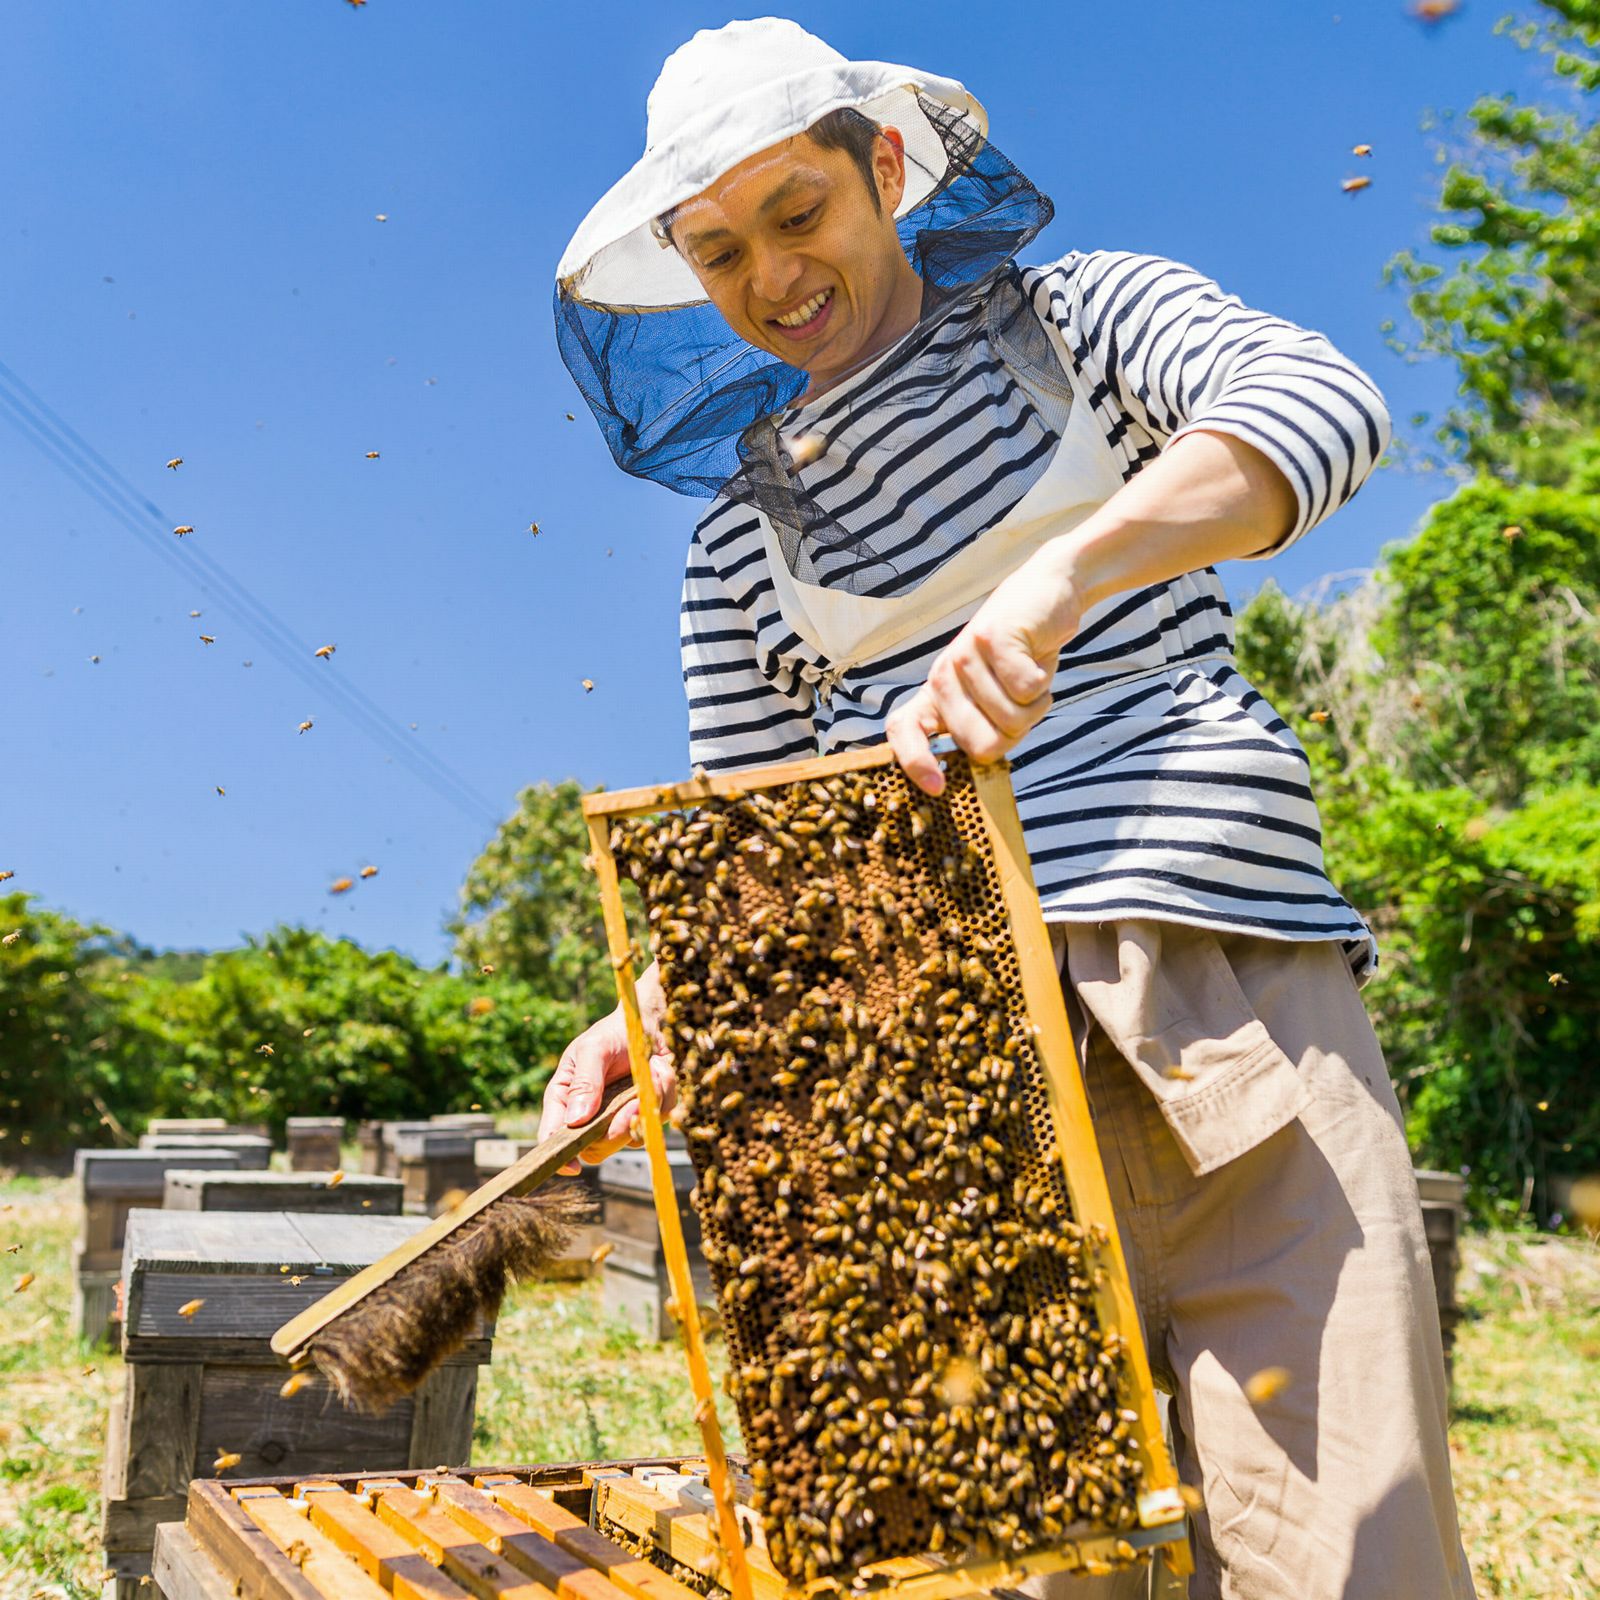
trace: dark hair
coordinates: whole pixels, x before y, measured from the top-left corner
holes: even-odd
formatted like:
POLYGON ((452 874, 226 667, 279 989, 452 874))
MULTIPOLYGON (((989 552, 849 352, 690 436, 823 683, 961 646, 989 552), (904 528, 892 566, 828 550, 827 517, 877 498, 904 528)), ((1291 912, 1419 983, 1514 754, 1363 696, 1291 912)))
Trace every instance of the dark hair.
MULTIPOLYGON (((860 171, 877 214, 881 215, 881 201, 878 194, 874 161, 875 146, 881 127, 856 109, 845 107, 828 113, 804 130, 805 134, 824 149, 841 150, 847 153, 860 171)), ((671 228, 679 208, 674 206, 654 219, 653 230, 663 242, 671 243, 671 228)))

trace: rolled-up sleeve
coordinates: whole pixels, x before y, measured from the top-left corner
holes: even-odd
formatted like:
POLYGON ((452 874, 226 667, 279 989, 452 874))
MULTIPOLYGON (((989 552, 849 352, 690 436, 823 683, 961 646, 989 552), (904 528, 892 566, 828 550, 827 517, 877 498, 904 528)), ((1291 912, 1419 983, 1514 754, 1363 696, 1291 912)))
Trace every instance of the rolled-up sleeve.
POLYGON ((817 753, 813 689, 792 670, 761 656, 754 624, 740 596, 707 556, 701 523, 689 548, 680 604, 680 650, 688 706, 690 765, 712 772, 734 770, 817 753))
POLYGON ((1166 444, 1196 429, 1229 434, 1259 449, 1278 467, 1293 488, 1298 508, 1294 525, 1277 543, 1242 559, 1261 559, 1281 552, 1349 499, 1373 470, 1392 436, 1388 409, 1376 383, 1318 332, 1252 308, 1188 265, 1144 253, 1096 251, 1084 254, 1074 278, 1074 309, 1091 376, 1106 386, 1126 411, 1166 444))

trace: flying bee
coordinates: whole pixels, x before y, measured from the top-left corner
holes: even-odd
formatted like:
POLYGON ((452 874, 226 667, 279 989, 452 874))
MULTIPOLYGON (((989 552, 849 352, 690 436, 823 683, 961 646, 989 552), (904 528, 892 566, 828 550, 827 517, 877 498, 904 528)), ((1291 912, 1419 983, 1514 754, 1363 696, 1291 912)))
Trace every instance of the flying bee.
POLYGON ((377 451, 369 451, 365 453, 365 458, 369 460, 375 460, 380 458, 380 453, 377 451))
POLYGON ((303 735, 305 732, 311 730, 314 724, 310 718, 301 722, 298 726, 297 732, 303 735))
POLYGON ((0 938, 0 943, 6 946, 10 946, 20 939, 22 930, 18 929, 11 932, 0 938))
POLYGON ((174 536, 183 537, 193 533, 194 529, 192 525, 179 525, 173 529, 174 536))
POLYGON ((1372 180, 1364 176, 1344 179, 1341 186, 1343 192, 1348 194, 1357 192, 1371 185, 1372 180))
POLYGON ((222 786, 215 786, 215 792, 221 797, 225 797, 226 791, 222 786))
POLYGON ((378 868, 374 865, 367 865, 360 869, 359 873, 359 877, 363 879, 368 879, 378 874, 378 868))
POLYGON ((179 1308, 178 1314, 186 1319, 192 1318, 204 1304, 204 1298, 197 1298, 187 1302, 179 1308))
POLYGON ((213 1463, 214 1470, 221 1473, 239 1464, 242 1459, 241 1453, 236 1452, 221 1452, 215 1459, 213 1463))
POLYGON ((9 869, 4 870, 0 870, 0 882, 7 881, 15 876, 14 870, 9 869))
POLYGON ((264 1043, 257 1047, 257 1053, 269 1056, 274 1054, 274 1047, 269 1043, 264 1043))
POLYGON ((183 458, 178 457, 168 460, 165 464, 168 470, 175 470, 183 464, 183 458))
POLYGON ((335 652, 337 646, 330 644, 319 648, 314 651, 314 656, 319 659, 326 660, 330 658, 335 652))
POLYGON ((1352 153, 1359 157, 1370 157, 1372 152, 1372 147, 1367 144, 1358 144, 1352 147, 1352 153))
POLYGON ((1253 1374, 1244 1385, 1245 1395, 1252 1405, 1258 1407, 1271 1401, 1289 1386, 1291 1375, 1286 1368, 1279 1366, 1269 1366, 1253 1374))
POLYGON ((198 636, 202 644, 209 645, 215 643, 215 636, 208 635, 203 633, 198 636))
POLYGON ((330 886, 329 890, 330 894, 341 894, 349 890, 353 885, 353 880, 348 877, 342 877, 335 880, 330 886))
POLYGON ((1331 713, 1323 708, 1311 711, 1308 715, 1310 720, 1319 724, 1325 723, 1330 719, 1331 713))
POLYGON ((581 679, 583 689, 587 693, 592 692, 595 686, 594 681, 588 678, 581 679))
POLYGON ((313 1375, 303 1370, 292 1374, 280 1387, 279 1393, 282 1398, 290 1398, 297 1394, 310 1385, 314 1380, 313 1375))

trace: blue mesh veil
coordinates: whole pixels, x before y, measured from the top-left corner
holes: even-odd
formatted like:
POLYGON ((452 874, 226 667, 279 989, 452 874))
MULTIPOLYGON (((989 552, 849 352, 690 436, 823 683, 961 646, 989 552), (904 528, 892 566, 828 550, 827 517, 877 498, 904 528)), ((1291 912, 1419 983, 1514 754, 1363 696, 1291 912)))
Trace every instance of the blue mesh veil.
MULTIPOLYGON (((814 406, 795 407, 808 375, 740 338, 709 302, 646 308, 597 305, 569 280, 556 286, 555 317, 559 349, 620 467, 683 494, 707 498, 723 495, 757 506, 773 521, 795 576, 869 593, 910 587, 1007 506, 987 504, 938 512, 938 538, 921 541, 914 560, 898 553, 917 543, 916 530, 856 530, 828 504, 827 484, 840 479, 824 461, 802 470, 784 443, 793 420, 808 422, 814 406)), ((1064 388, 1058 363, 1020 289, 1014 255, 1052 219, 1053 205, 975 126, 946 106, 919 94, 918 105, 944 145, 948 163, 939 183, 896 223, 900 240, 924 285, 922 316, 914 329, 889 352, 865 364, 873 369, 842 403, 822 395, 817 439, 834 453, 851 444, 851 426, 881 398, 883 377, 893 377, 897 404, 903 412, 919 385, 933 402, 951 372, 980 343, 1004 374, 1030 374, 1018 391, 1022 434, 1054 440, 1058 418, 1040 415, 1029 398, 1064 388)))

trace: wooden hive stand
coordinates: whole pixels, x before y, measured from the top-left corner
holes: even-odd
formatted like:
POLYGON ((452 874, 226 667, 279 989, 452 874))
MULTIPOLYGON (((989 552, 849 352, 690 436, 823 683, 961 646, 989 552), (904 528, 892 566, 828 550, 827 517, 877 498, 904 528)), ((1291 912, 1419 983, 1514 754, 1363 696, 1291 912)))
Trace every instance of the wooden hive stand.
POLYGON ((82 1213, 81 1228, 73 1252, 73 1288, 71 1333, 92 1343, 116 1342, 116 1286, 121 1277, 123 1250, 129 1213, 136 1208, 161 1208, 167 1171, 180 1167, 209 1170, 238 1170, 240 1160, 236 1152, 194 1147, 180 1151, 109 1149, 80 1149, 75 1153, 74 1172, 82 1213))
POLYGON ((344 1134, 344 1119, 337 1117, 323 1116, 286 1118, 286 1144, 289 1166, 292 1171, 315 1172, 334 1170, 341 1167, 341 1145, 344 1134))
POLYGON ((332 1171, 273 1172, 263 1171, 206 1172, 180 1168, 167 1172, 163 1205, 167 1211, 257 1211, 392 1216, 402 1214, 403 1184, 397 1179, 354 1174, 344 1176, 334 1185, 332 1171))
POLYGON ((270 1335, 287 1319, 415 1233, 424 1222, 403 1216, 289 1214, 279 1212, 135 1211, 130 1220, 123 1263, 127 1308, 123 1331, 126 1385, 112 1407, 103 1477, 102 1540, 110 1573, 106 1600, 149 1600, 138 1581, 149 1574, 155 1525, 181 1516, 191 1479, 282 1472, 378 1471, 468 1461, 479 1367, 490 1359, 491 1330, 485 1329, 432 1375, 415 1394, 377 1418, 347 1410, 319 1379, 284 1396, 289 1370, 270 1352, 270 1335))

